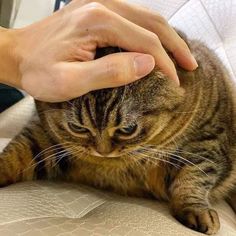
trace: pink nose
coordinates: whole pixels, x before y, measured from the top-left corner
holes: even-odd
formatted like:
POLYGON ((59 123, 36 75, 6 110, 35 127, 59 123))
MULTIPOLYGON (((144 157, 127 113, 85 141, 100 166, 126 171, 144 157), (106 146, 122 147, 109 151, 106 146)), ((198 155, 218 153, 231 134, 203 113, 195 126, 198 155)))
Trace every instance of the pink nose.
POLYGON ((104 145, 106 144, 99 144, 101 145, 97 145, 97 147, 95 149, 96 152, 102 156, 108 156, 111 152, 112 154, 113 150, 110 144, 108 145, 109 144, 104 145))
POLYGON ((108 155, 111 154, 111 152, 106 152, 96 151, 98 155, 100 155, 104 157, 110 156, 108 155))
POLYGON ((93 150, 91 153, 93 156, 104 157, 110 157, 108 158, 113 157, 117 157, 120 156, 116 154, 118 153, 113 152, 113 151, 108 153, 104 153, 93 150))
POLYGON ((100 150, 100 152, 96 150, 92 150, 91 154, 95 156, 103 157, 107 157, 110 153, 109 151, 109 153, 101 152, 100 150))

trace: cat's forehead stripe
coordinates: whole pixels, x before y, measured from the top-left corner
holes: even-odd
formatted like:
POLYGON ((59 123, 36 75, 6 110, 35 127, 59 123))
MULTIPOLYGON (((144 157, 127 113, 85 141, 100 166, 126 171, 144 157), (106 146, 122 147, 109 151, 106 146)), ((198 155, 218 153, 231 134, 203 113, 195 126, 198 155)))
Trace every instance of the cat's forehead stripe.
MULTIPOLYGON (((109 122, 113 122, 110 120, 110 116, 117 107, 119 103, 123 93, 121 89, 105 89, 107 90, 96 91, 89 94, 85 96, 81 104, 80 103, 80 107, 84 106, 86 108, 84 109, 80 109, 80 112, 78 115, 80 121, 83 121, 83 114, 80 114, 84 112, 88 114, 90 121, 93 125, 95 127, 99 129, 102 129, 108 126, 109 122)), ((121 114, 118 115, 121 116, 121 114)), ((121 120, 121 118, 118 119, 121 120)))
POLYGON ((82 106, 78 106, 76 114, 79 121, 81 125, 84 125, 84 122, 82 116, 82 106))
POLYGON ((111 98, 108 102, 103 119, 103 122, 102 126, 105 127, 108 125, 109 121, 109 117, 113 111, 117 108, 117 104, 118 105, 121 98, 119 93, 117 91, 111 98))
POLYGON ((85 107, 87 111, 88 115, 89 113, 89 118, 91 123, 94 128, 96 127, 96 115, 95 117, 93 106, 92 108, 93 101, 91 101, 91 100, 87 98, 84 103, 85 103, 85 107))

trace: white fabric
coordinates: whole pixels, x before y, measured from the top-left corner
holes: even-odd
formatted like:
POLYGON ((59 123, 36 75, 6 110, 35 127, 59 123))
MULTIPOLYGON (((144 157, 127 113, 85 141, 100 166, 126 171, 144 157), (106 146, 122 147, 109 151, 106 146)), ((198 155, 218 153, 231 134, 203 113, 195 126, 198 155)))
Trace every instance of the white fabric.
POLYGON ((38 21, 51 14, 54 8, 55 0, 32 0, 34 1, 28 0, 21 0, 20 9, 19 7, 18 13, 16 17, 14 24, 13 22, 13 27, 15 28, 19 28, 25 26, 26 26, 34 22, 38 21))
MULTIPOLYGON (((61 235, 128 235, 187 236, 202 235, 183 226, 171 217, 166 204, 144 199, 136 199, 117 196, 104 192, 97 191, 83 186, 59 183, 34 182, 32 183, 22 183, 10 186, 6 188, 0 189, 0 235, 35 235, 61 235)), ((236 0, 154 0, 130 0, 130 2, 135 2, 156 10, 163 15, 170 19, 171 24, 176 26, 191 37, 200 39, 217 52, 231 72, 232 79, 235 79, 236 69, 236 0)), ((18 133, 22 126, 27 123, 34 111, 34 107, 32 102, 32 98, 29 97, 18 104, 0 115, 0 148, 7 144, 12 136, 18 133)), ((221 229, 217 236, 236 236, 236 217, 225 202, 215 205, 221 217, 221 229)), ((28 3, 32 1, 24 0, 28 3)))

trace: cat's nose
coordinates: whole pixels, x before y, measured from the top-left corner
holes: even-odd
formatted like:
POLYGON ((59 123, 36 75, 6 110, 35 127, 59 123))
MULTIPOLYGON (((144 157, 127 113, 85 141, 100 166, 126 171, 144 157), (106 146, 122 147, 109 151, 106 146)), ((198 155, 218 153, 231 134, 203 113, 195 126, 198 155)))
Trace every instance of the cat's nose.
POLYGON ((103 142, 99 142, 101 143, 97 144, 96 149, 95 147, 96 152, 102 156, 107 156, 111 153, 113 152, 113 148, 111 142, 105 141, 103 142))
POLYGON ((99 153, 95 150, 92 150, 91 153, 93 156, 102 157, 103 157, 103 155, 99 153))
POLYGON ((114 150, 107 151, 103 151, 103 152, 93 149, 92 148, 91 153, 93 156, 102 157, 106 157, 110 158, 112 157, 116 157, 121 156, 116 152, 115 148, 114 150))
POLYGON ((111 158, 118 157, 119 155, 114 151, 107 153, 98 153, 97 151, 98 156, 106 157, 111 158))
POLYGON ((98 151, 97 149, 97 153, 102 156, 105 157, 109 156, 110 153, 111 155, 111 151, 98 151))
POLYGON ((111 154, 111 152, 105 153, 107 152, 99 152, 96 150, 92 150, 91 154, 95 156, 102 157, 109 157, 111 154))

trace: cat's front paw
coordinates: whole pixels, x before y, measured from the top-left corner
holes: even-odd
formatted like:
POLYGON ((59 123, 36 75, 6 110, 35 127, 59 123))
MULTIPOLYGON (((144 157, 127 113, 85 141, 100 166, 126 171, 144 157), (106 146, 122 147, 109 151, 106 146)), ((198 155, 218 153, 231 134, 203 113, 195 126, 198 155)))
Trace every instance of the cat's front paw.
POLYGON ((215 234, 217 233, 220 227, 220 224, 218 215, 216 211, 212 209, 206 208, 203 209, 199 208, 194 208, 188 207, 190 208, 186 208, 179 211, 175 214, 176 219, 186 226, 196 231, 210 235, 215 234))

